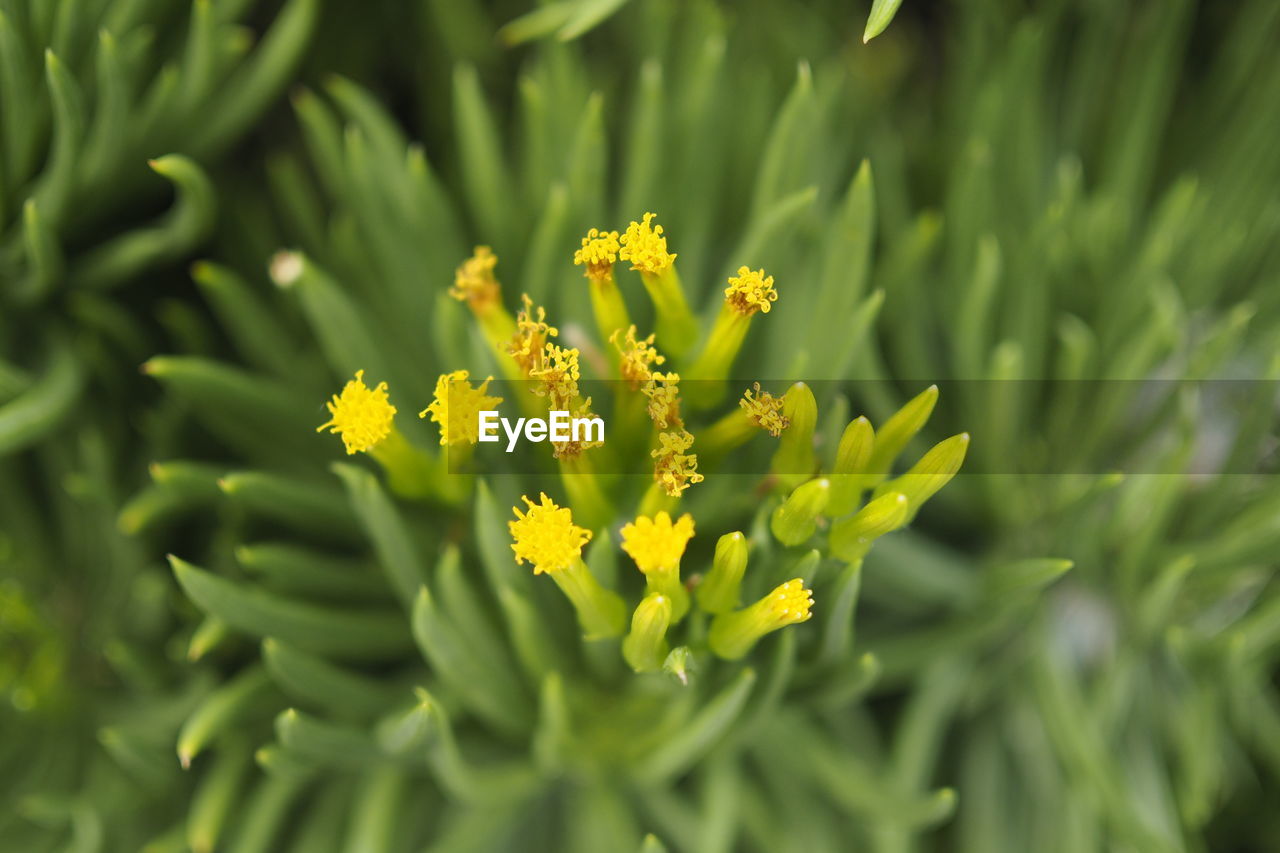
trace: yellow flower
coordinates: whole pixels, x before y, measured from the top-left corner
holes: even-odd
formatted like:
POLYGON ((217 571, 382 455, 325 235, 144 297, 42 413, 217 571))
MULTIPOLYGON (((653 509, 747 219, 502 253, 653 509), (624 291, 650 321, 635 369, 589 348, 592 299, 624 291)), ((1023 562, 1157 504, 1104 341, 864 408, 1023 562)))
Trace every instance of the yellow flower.
POLYGON ((708 643, 714 654, 727 659, 742 658, 762 636, 791 624, 808 621, 813 603, 812 591, 805 587, 802 579, 795 578, 779 586, 755 603, 741 610, 718 615, 713 621, 708 636, 708 643))
POLYGON ((620 260, 631 261, 631 269, 652 275, 659 275, 669 268, 677 256, 667 251, 667 242, 661 225, 651 226, 651 221, 656 215, 652 213, 645 213, 642 222, 632 221, 621 238, 620 260))
POLYGON ((738 271, 737 276, 729 279, 729 287, 725 289, 726 301, 737 313, 748 316, 760 311, 768 314, 772 304, 777 298, 777 293, 773 288, 773 276, 765 277, 763 269, 754 271, 743 265, 738 271))
POLYGON ((609 339, 621 355, 619 367, 622 379, 628 382, 632 390, 636 390, 653 376, 650 365, 662 365, 666 360, 653 346, 655 335, 651 334, 646 338, 637 340, 637 330, 634 324, 626 329, 624 337, 622 329, 616 329, 609 339))
POLYGON ((517 507, 512 508, 518 520, 508 522, 510 532, 515 541, 512 546, 517 562, 521 564, 527 561, 533 564, 535 574, 559 572, 568 569, 580 559, 582 547, 591 539, 591 532, 574 524, 571 509, 557 506, 544 492, 540 494, 540 504, 536 504, 526 496, 521 496, 528 508, 524 513, 517 507))
POLYGON ((524 374, 528 376, 541 357, 547 338, 558 336, 558 329, 545 322, 546 313, 544 308, 535 305, 527 295, 522 295, 523 308, 518 312, 516 319, 517 331, 507 348, 508 352, 524 374))
POLYGON ((371 390, 363 382, 363 370, 358 370, 353 380, 347 382, 340 395, 334 395, 332 401, 325 404, 331 416, 329 421, 317 428, 317 432, 330 428, 331 433, 340 433, 348 454, 371 450, 390 434, 396 409, 389 403, 387 382, 382 382, 371 390))
POLYGON ((439 376, 432 401, 419 415, 420 419, 430 414, 432 421, 439 425, 441 445, 475 444, 478 440, 478 411, 493 410, 503 399, 499 397, 487 396, 485 392, 493 377, 488 377, 477 387, 472 387, 469 381, 469 372, 464 369, 439 376))
POLYGON ((680 401, 678 385, 681 377, 672 371, 665 374, 654 372, 642 388, 642 392, 648 399, 647 411, 650 418, 659 430, 683 427, 680 409, 680 401))
POLYGON ((451 296, 459 301, 466 301, 471 309, 477 314, 485 314, 500 303, 500 287, 494 274, 497 258, 488 246, 479 246, 475 248, 473 256, 462 263, 455 272, 455 281, 449 292, 451 296))
POLYGON ((547 343, 536 365, 528 371, 529 377, 542 380, 543 387, 534 391, 540 396, 547 396, 553 409, 570 409, 578 395, 578 381, 580 377, 579 350, 561 347, 555 344, 547 343))
POLYGON ((686 452, 693 445, 694 437, 686 430, 680 429, 676 431, 659 433, 660 447, 651 451, 651 455, 655 460, 654 478, 663 488, 667 495, 675 497, 681 495, 688 486, 701 482, 705 478, 697 472, 697 456, 686 452))
POLYGON ((666 511, 659 511, 652 519, 642 516, 621 528, 622 548, 634 561, 639 569, 644 573, 668 571, 678 566, 688 542, 694 535, 694 521, 687 512, 674 524, 666 511))
POLYGON ((789 419, 781 414, 785 398, 776 397, 767 392, 761 390, 760 382, 755 382, 754 387, 754 397, 751 389, 746 390, 739 404, 750 422, 761 429, 768 431, 772 436, 777 437, 789 426, 789 419))
POLYGON ((618 260, 619 244, 619 235, 617 231, 602 232, 593 227, 582 240, 582 248, 575 252, 574 261, 575 265, 586 265, 586 277, 598 281, 612 276, 612 266, 618 260))
POLYGON ((811 610, 813 603, 812 590, 805 587, 802 579, 796 578, 783 583, 756 604, 761 606, 771 624, 776 628, 805 621, 812 617, 811 610))

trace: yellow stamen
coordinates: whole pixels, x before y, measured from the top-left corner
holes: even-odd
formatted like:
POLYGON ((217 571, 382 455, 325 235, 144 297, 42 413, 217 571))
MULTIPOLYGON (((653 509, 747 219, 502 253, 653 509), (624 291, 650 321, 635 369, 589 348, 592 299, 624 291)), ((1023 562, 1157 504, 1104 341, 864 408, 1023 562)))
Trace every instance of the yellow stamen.
POLYGON ((558 336, 558 329, 545 322, 546 313, 544 308, 535 305, 527 295, 522 295, 523 307, 516 316, 517 332, 508 346, 507 351, 526 376, 530 375, 530 371, 536 366, 543 353, 547 338, 558 336))
POLYGON ((729 279, 729 287, 725 289, 726 301, 737 313, 748 316, 758 312, 769 313, 772 303, 779 297, 773 287, 773 276, 765 277, 763 269, 754 271, 743 265, 738 271, 737 276, 729 279))
POLYGON ((472 311, 478 315, 486 314, 501 303, 501 290, 494 273, 497 258, 488 246, 476 246, 472 257, 464 261, 456 270, 454 284, 448 292, 454 299, 467 302, 472 311))
POLYGON ((757 381, 754 385, 754 397, 751 389, 746 390, 739 404, 750 422, 761 429, 768 431, 772 436, 777 437, 789 426, 789 419, 781 414, 785 399, 761 390, 761 384, 757 381))
POLYGON ((697 456, 686 452, 693 445, 694 437, 687 430, 681 429, 677 431, 659 433, 660 447, 651 451, 651 455, 655 460, 654 477, 668 495, 673 497, 681 495, 688 486, 701 482, 704 478, 697 471, 697 456))
POLYGON ((586 265, 585 275, 591 279, 599 281, 612 276, 612 265, 617 261, 620 248, 618 231, 603 232, 593 227, 582 240, 581 248, 575 252, 574 261, 575 265, 586 265))
POLYGON ((642 392, 648 399, 647 411, 650 418, 659 430, 684 428, 680 410, 679 384, 680 376, 672 371, 665 374, 655 372, 642 388, 642 392))
POLYGON ((580 377, 579 350, 561 347, 547 342, 537 363, 529 370, 528 375, 532 378, 541 380, 543 386, 534 390, 537 395, 547 397, 552 409, 571 409, 578 396, 578 381, 580 377))
POLYGON ((574 524, 571 509, 557 506, 544 492, 540 494, 540 504, 536 504, 526 496, 521 497, 528 507, 525 513, 518 507, 512 508, 518 520, 508 522, 510 533, 515 541, 512 546, 517 562, 521 564, 527 561, 533 564, 535 574, 560 572, 569 568, 580 559, 582 548, 591 538, 591 532, 574 524))
POLYGON ((432 403, 419 413, 420 419, 430 414, 432 421, 439 425, 441 445, 475 444, 478 440, 478 411, 494 409, 503 399, 486 395, 487 388, 493 377, 488 377, 477 387, 472 387, 469 381, 469 372, 464 369, 439 376, 432 403))
POLYGON ((666 359, 653 346, 655 335, 651 334, 646 338, 637 340, 637 330, 634 324, 626 329, 624 337, 621 329, 615 330, 610 339, 620 354, 619 368, 622 379, 628 382, 632 390, 636 390, 653 376, 650 365, 663 365, 666 359))
POLYGON ((334 395, 332 401, 325 404, 331 416, 329 421, 317 428, 317 432, 330 428, 330 433, 340 433, 348 454, 371 450, 389 435, 396 410, 389 402, 387 382, 382 382, 371 390, 363 382, 363 370, 358 370, 353 380, 347 382, 340 395, 334 395))
POLYGON ((621 530, 622 548, 633 559, 640 570, 645 573, 668 571, 678 567, 688 542, 694 535, 694 522, 688 512, 673 523, 668 512, 660 511, 651 519, 642 515, 634 521, 623 526, 621 530))
POLYGON ((651 221, 656 215, 652 213, 645 213, 642 222, 631 222, 620 240, 621 248, 619 254, 620 259, 632 263, 631 269, 650 275, 659 275, 669 268, 677 256, 667 251, 667 242, 661 225, 651 227, 651 221))

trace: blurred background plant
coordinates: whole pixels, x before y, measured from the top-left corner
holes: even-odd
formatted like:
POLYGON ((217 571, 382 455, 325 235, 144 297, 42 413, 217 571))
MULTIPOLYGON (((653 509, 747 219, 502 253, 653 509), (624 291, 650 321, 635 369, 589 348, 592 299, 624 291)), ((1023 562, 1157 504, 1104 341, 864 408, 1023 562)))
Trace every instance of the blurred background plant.
MULTIPOLYGON (((255 118, 288 78, 316 9, 292 1, 248 54, 236 3, 160 12, 138 4, 78 4, 151 26, 151 53, 119 51, 136 25, 93 43, 88 18, 9 0, 0 23, 6 79, 30 80, 48 43, 47 88, 0 89, 4 117, 4 444, 5 679, 4 791, 22 802, 0 831, 23 849, 135 849, 150 838, 161 849, 407 849, 413 845, 630 849, 617 840, 650 831, 673 849, 1253 850, 1280 844, 1277 794, 1280 489, 1261 461, 1275 451, 1280 129, 1276 3, 906 3, 890 28, 865 47, 866 12, 844 4, 559 2, 540 7, 440 3, 325 10, 287 117, 255 118), (508 309, 527 291, 573 345, 591 345, 589 292, 570 256, 587 227, 617 227, 658 210, 695 312, 714 317, 724 278, 745 262, 775 275, 781 296, 734 368, 745 379, 808 380, 818 396, 818 456, 830 466, 849 416, 865 412, 877 424, 932 381, 944 388, 925 440, 969 429, 976 441, 965 470, 909 528, 882 538, 859 569, 831 556, 825 535, 789 548, 768 533, 783 487, 756 500, 711 475, 682 502, 699 523, 688 564, 706 565, 718 534, 741 528, 754 543, 749 569, 782 581, 799 561, 815 560, 815 620, 765 640, 748 660, 761 674, 745 687, 714 665, 685 689, 658 676, 603 674, 558 636, 515 724, 494 723, 455 684, 423 696, 423 609, 395 611, 408 576, 445 603, 444 627, 525 678, 527 644, 506 645, 523 611, 502 525, 521 491, 550 490, 542 478, 495 477, 470 507, 432 514, 386 497, 364 465, 329 472, 338 440, 313 434, 324 401, 358 368, 389 384, 404 413, 428 403, 439 373, 497 371, 498 361, 447 288, 475 242, 494 246, 508 309), (646 774, 618 742, 648 721, 644 702, 670 703, 696 720, 661 773, 646 774), (244 600, 185 602, 157 556, 166 549, 234 582, 244 600), (263 605, 279 636, 320 613, 331 639, 313 655, 222 618, 263 605), (109 44, 129 60, 113 158, 96 154, 109 44), (179 187, 171 214, 150 226, 145 158, 168 152, 156 169, 179 187), (171 264, 211 238, 210 260, 193 268, 203 302, 183 297, 171 264), (308 273, 284 289, 269 282, 266 261, 285 246, 308 273), (179 354, 147 362, 166 393, 150 404, 135 365, 160 348, 179 354), (199 73, 202 97, 149 93, 199 73), (156 460, 149 485, 115 515, 145 461, 156 460), (361 639, 403 644, 361 663, 361 639), (163 300, 140 278, 166 268, 163 300), (413 748, 432 755, 429 770, 398 757, 413 748), (235 164, 216 156, 248 131, 235 164), (844 668, 812 667, 831 648, 844 668), (214 224, 208 168, 224 215, 214 224), (15 126, 11 102, 33 117, 15 126)), ((623 283, 642 332, 652 323, 635 284, 623 283)), ((594 542, 603 561, 632 504, 594 542)), ((449 682, 449 663, 427 653, 431 679, 449 682)), ((564 613, 536 586, 534 613, 564 613)), ((401 418, 411 439, 432 441, 417 419, 401 418)))

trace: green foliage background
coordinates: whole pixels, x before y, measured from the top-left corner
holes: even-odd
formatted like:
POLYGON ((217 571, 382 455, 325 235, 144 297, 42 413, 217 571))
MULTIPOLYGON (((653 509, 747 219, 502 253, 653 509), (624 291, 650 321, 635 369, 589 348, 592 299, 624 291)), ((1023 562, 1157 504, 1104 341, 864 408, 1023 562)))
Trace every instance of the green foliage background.
MULTIPOLYGON (((1279 6, 1273 2, 910 2, 873 42, 859 4, 565 0, 533 10, 521 3, 0 0, 0 798, 0 847, 17 850, 185 850, 631 849, 720 850, 1269 850, 1279 846, 1280 485, 1253 462, 1274 451, 1280 332, 1279 6), (404 411, 427 402, 439 372, 495 369, 468 313, 444 292, 475 242, 494 246, 509 307, 522 290, 547 306, 554 322, 589 326, 588 294, 570 255, 588 226, 621 227, 648 209, 660 212, 695 307, 713 314, 722 277, 744 262, 771 271, 782 295, 735 371, 758 379, 856 380, 820 400, 819 452, 829 454, 848 417, 866 411, 877 424, 930 381, 955 382, 921 439, 973 434, 968 470, 855 570, 830 557, 823 538, 787 549, 766 530, 781 493, 747 500, 709 478, 686 502, 700 524, 691 558, 705 562, 720 532, 747 530, 761 579, 814 572, 818 616, 766 640, 743 667, 710 662, 689 687, 623 672, 561 629, 570 611, 508 559, 507 508, 542 479, 495 476, 464 506, 442 511, 389 498, 371 467, 339 460, 336 438, 314 435, 323 402, 358 367, 389 382, 404 411), (281 247, 304 253, 309 274, 289 289, 271 283, 267 264, 281 247), (1121 385, 1073 381, 1157 379, 1160 396, 1135 405, 1121 385), (1255 379, 1250 398, 1217 397, 1201 379, 1255 379), (1078 475, 989 474, 1049 468, 1078 475)), ((592 563, 607 574, 607 533, 592 563)))

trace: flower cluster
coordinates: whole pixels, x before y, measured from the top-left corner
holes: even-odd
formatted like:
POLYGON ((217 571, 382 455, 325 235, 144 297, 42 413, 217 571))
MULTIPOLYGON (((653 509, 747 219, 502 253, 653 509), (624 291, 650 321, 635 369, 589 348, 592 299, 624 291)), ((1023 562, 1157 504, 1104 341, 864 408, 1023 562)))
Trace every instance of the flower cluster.
MULTIPOLYGON (((568 502, 560 507, 541 489, 537 503, 526 496, 508 525, 516 562, 532 564, 534 574, 548 574, 569 600, 588 639, 623 635, 622 655, 636 671, 681 667, 689 647, 670 648, 669 638, 695 602, 711 623, 691 639, 723 659, 741 658, 766 634, 810 618, 814 595, 803 577, 790 580, 744 608, 738 600, 747 565, 747 540, 737 531, 721 537, 710 570, 683 578, 680 566, 696 528, 693 514, 674 511, 689 488, 705 481, 694 449, 697 434, 719 455, 766 432, 778 440, 769 485, 783 489, 769 519, 773 537, 788 547, 804 544, 824 529, 831 556, 855 564, 876 539, 900 527, 958 470, 969 440, 965 434, 940 443, 903 476, 888 480, 887 467, 932 410, 937 388, 928 389, 887 422, 878 436, 863 417, 849 424, 830 471, 820 476, 814 450, 818 403, 804 382, 777 398, 755 383, 718 422, 700 425, 701 412, 715 404, 718 389, 743 346, 754 314, 767 314, 777 297, 772 277, 744 266, 729 281, 721 311, 700 352, 690 353, 688 343, 699 338, 663 231, 650 212, 623 232, 590 230, 573 260, 586 268, 600 340, 612 348, 563 345, 545 310, 525 294, 514 317, 503 304, 492 251, 482 245, 458 267, 451 295, 470 306, 503 373, 527 387, 518 401, 525 412, 564 411, 578 418, 591 417, 591 398, 583 395, 584 349, 594 355, 588 364, 611 370, 619 396, 615 403, 622 454, 646 448, 654 472, 633 520, 620 527, 621 548, 645 577, 646 594, 628 616, 622 597, 599 580, 583 559, 583 547, 614 518, 616 501, 632 499, 594 464, 601 440, 551 441, 568 502), (620 257, 632 263, 650 297, 659 329, 645 336, 633 322, 612 267, 620 257), (694 379, 688 400, 682 394, 682 374, 694 379), (872 499, 858 510, 868 488, 872 499)), ((386 382, 368 389, 360 372, 329 405, 331 419, 321 427, 340 433, 349 453, 368 451, 387 471, 389 484, 401 496, 455 502, 465 497, 469 480, 441 477, 440 457, 397 432, 386 382)), ((492 376, 474 385, 467 370, 455 370, 438 377, 432 402, 419 414, 439 426, 439 443, 464 458, 479 438, 478 414, 504 401, 488 391, 492 376)))

